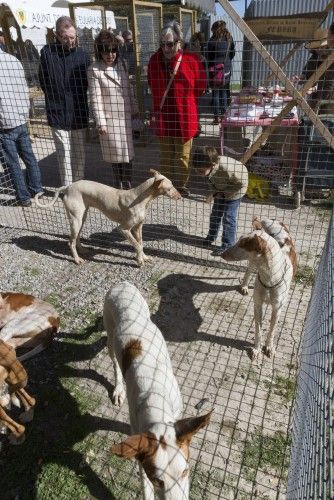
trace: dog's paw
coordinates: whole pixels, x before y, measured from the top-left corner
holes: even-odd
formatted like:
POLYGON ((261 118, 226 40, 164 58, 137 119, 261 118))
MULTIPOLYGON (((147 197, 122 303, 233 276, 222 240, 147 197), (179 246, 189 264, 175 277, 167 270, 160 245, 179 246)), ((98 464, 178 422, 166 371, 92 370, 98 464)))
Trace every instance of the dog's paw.
POLYGON ((271 346, 264 346, 262 349, 263 354, 269 358, 273 358, 275 354, 275 348, 271 346))
POLYGON ((124 388, 123 386, 119 386, 114 389, 113 398, 112 396, 112 401, 115 406, 122 406, 124 402, 126 397, 126 393, 124 388))
POLYGON ((244 286, 240 285, 239 289, 241 294, 244 295, 248 295, 249 293, 249 291, 248 286, 244 286))
POLYGON ((79 257, 78 257, 74 259, 76 264, 79 265, 85 262, 85 260, 79 257))
POLYGON ((249 356, 252 361, 257 361, 261 352, 261 349, 252 348, 249 352, 249 356))
POLYGON ((34 416, 34 408, 30 408, 30 409, 22 413, 21 413, 19 418, 20 422, 24 423, 31 422, 34 416))

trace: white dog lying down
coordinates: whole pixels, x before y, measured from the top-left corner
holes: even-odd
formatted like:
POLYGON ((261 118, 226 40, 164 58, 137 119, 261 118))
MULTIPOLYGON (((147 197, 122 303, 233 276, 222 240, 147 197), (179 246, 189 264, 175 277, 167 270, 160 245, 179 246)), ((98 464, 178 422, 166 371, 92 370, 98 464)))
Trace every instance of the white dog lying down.
POLYGON ((108 334, 108 350, 114 365, 116 379, 113 401, 116 405, 121 405, 125 398, 122 374, 125 379, 128 399, 131 427, 134 434, 121 443, 113 446, 111 451, 124 458, 135 458, 139 461, 144 495, 144 499, 154 499, 154 489, 160 498, 172 500, 188 499, 189 489, 189 446, 192 436, 200 429, 208 424, 211 414, 176 421, 182 410, 182 400, 178 384, 174 376, 166 344, 161 332, 151 320, 148 306, 136 287, 128 282, 122 282, 112 288, 106 295, 104 307, 104 324, 108 334))
POLYGON ((257 271, 253 297, 254 303, 255 335, 255 346, 252 350, 252 359, 256 359, 261 351, 262 347, 261 328, 263 316, 263 303, 269 303, 272 307, 270 326, 263 350, 264 354, 271 358, 275 352, 273 341, 276 327, 283 306, 287 299, 292 278, 297 268, 297 256, 292 239, 286 227, 275 221, 266 218, 261 222, 255 219, 252 225, 263 228, 254 230, 251 234, 241 237, 237 243, 222 254, 222 258, 228 261, 249 260, 249 266, 242 282, 242 290, 244 294, 248 292, 248 285, 252 269, 257 271), (274 234, 275 238, 268 234, 269 229, 274 234))
POLYGON ((82 180, 75 182, 69 186, 65 186, 56 190, 55 195, 49 204, 39 202, 40 192, 35 197, 36 206, 43 208, 49 208, 54 205, 60 193, 64 193, 63 201, 69 220, 71 233, 69 245, 76 264, 84 262, 77 252, 86 253, 80 242, 80 234, 87 215, 88 209, 92 207, 100 210, 106 217, 120 224, 120 230, 135 249, 138 265, 141 266, 150 259, 144 254, 142 238, 142 226, 145 219, 147 207, 152 200, 161 195, 165 195, 172 199, 178 200, 182 197, 169 179, 154 170, 150 170, 153 176, 135 188, 128 190, 116 189, 97 182, 82 180))
POLYGON ((31 295, 9 292, 0 292, 0 339, 16 350, 18 359, 22 361, 42 351, 52 340, 58 330, 60 321, 58 313, 52 305, 31 295))

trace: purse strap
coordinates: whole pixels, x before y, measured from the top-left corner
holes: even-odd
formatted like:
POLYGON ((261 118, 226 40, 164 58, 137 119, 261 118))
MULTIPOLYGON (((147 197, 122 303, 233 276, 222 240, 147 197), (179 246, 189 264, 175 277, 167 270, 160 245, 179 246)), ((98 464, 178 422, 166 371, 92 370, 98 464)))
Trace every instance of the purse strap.
POLYGON ((176 75, 181 63, 182 59, 182 53, 181 53, 177 62, 174 69, 167 86, 162 98, 159 109, 161 111, 165 102, 167 95, 171 87, 173 81, 176 75))

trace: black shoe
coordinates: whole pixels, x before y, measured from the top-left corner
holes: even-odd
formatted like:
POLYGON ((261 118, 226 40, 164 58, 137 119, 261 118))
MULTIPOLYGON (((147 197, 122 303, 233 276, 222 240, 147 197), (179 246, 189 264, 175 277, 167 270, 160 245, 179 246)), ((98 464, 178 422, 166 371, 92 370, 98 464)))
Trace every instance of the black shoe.
POLYGON ((211 253, 212 256, 221 256, 225 250, 226 249, 218 248, 214 250, 211 253))
POLYGON ((130 181, 122 181, 121 185, 123 190, 127 190, 131 189, 131 185, 130 181))
POLYGON ((27 208, 27 207, 31 207, 32 206, 32 202, 29 198, 28 200, 20 201, 18 203, 19 206, 27 208))
POLYGON ((206 238, 201 241, 201 246, 204 248, 208 248, 212 247, 213 241, 215 241, 207 238, 206 238))

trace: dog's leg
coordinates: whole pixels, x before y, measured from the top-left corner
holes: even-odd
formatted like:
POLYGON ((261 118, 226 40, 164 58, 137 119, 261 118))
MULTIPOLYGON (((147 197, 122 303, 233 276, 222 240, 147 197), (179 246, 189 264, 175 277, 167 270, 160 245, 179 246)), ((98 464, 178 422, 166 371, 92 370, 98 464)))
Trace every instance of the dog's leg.
POLYGON ((154 500, 154 489, 152 484, 148 478, 141 464, 139 464, 139 468, 141 481, 143 492, 143 494, 144 500, 154 500))
POLYGON ((25 427, 17 423, 7 415, 1 405, 0 406, 0 422, 2 422, 5 426, 9 428, 9 429, 17 438, 23 435, 25 431, 25 427))
POLYGON ((279 318, 281 312, 281 308, 275 309, 277 308, 272 308, 272 312, 271 316, 270 325, 268 333, 266 340, 265 345, 263 348, 263 353, 269 358, 273 357, 275 354, 275 349, 273 345, 274 336, 275 334, 276 328, 279 318))
POLYGON ((22 402, 23 406, 24 406, 25 410, 20 416, 20 422, 24 423, 32 421, 34 414, 34 407, 36 402, 35 398, 31 397, 24 389, 18 389, 16 392, 22 402))
POLYGON ((249 263, 246 271, 241 281, 240 286, 240 290, 243 295, 248 295, 249 291, 248 287, 251 277, 252 274, 255 270, 255 268, 249 263))
POLYGON ((138 243, 141 247, 142 251, 142 258, 144 261, 145 262, 151 261, 152 259, 152 257, 148 256, 144 253, 143 248, 142 231, 143 223, 141 223, 136 226, 133 227, 131 231, 133 234, 138 243))
POLYGON ((77 249, 77 242, 82 226, 82 219, 85 212, 77 211, 72 213, 68 211, 70 226, 70 230, 71 232, 69 244, 71 252, 76 264, 81 264, 85 260, 78 256, 77 249))
POLYGON ((254 309, 255 331, 255 344, 253 349, 252 347, 251 355, 251 359, 255 361, 258 357, 261 351, 262 337, 261 332, 263 313, 263 305, 261 301, 256 300, 255 296, 254 299, 254 309))
POLYGON ((109 335, 107 344, 109 355, 113 363, 114 368, 115 380, 115 388, 113 393, 112 402, 117 406, 122 406, 125 400, 126 394, 123 383, 123 378, 121 370, 118 362, 115 355, 111 339, 109 341, 109 335))
POLYGON ((136 252, 136 258, 138 265, 139 266, 145 265, 144 264, 143 253, 143 249, 142 245, 139 244, 136 239, 133 235, 131 231, 132 230, 124 229, 120 228, 120 229, 122 233, 131 244, 134 248, 136 252))
POLYGON ((79 233, 77 237, 77 241, 76 246, 80 254, 85 255, 89 254, 89 250, 86 248, 82 246, 80 239, 81 232, 84 224, 86 220, 88 212, 88 208, 86 208, 82 218, 82 222, 79 233))

